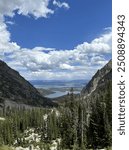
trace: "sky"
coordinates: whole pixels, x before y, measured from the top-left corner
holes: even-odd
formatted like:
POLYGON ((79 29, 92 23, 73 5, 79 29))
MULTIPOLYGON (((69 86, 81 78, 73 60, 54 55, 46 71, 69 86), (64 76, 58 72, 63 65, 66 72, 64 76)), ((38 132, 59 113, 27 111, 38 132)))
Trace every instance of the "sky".
POLYGON ((112 43, 112 27, 111 29, 112 21, 112 9, 111 0, 80 0, 82 1, 76 0, 27 0, 0 0, 0 59, 6 62, 9 66, 18 71, 23 76, 28 80, 65 80, 90 79, 95 72, 103 66, 111 59, 112 43))

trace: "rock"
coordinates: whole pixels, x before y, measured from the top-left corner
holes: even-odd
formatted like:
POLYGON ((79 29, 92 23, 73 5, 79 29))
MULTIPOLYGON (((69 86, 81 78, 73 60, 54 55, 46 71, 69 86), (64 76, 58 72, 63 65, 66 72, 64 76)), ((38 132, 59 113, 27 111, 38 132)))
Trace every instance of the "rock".
POLYGON ((111 76, 112 72, 112 60, 110 60, 104 67, 96 72, 96 73, 85 87, 82 89, 81 94, 87 96, 91 94, 92 92, 96 90, 97 86, 98 86, 103 82, 104 83, 106 79, 111 79, 112 75, 111 76))

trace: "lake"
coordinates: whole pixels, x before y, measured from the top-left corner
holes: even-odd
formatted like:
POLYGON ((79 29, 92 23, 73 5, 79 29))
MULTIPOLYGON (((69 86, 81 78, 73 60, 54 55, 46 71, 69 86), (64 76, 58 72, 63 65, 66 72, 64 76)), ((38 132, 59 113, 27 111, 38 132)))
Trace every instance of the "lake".
POLYGON ((53 91, 54 93, 47 95, 45 95, 45 97, 52 98, 56 98, 67 94, 70 90, 72 88, 74 89, 74 93, 76 94, 80 93, 80 92, 85 85, 86 85, 87 81, 88 80, 69 80, 71 81, 63 80, 65 81, 60 80, 56 81, 58 80, 34 80, 29 82, 31 82, 31 84, 32 84, 37 88, 47 89, 53 91))
MULTIPOLYGON (((56 98, 61 96, 69 94, 68 93, 68 91, 63 92, 59 91, 54 91, 55 93, 47 95, 46 96, 46 97, 51 98, 56 98)), ((81 92, 79 91, 74 91, 75 94, 79 94, 81 92)))

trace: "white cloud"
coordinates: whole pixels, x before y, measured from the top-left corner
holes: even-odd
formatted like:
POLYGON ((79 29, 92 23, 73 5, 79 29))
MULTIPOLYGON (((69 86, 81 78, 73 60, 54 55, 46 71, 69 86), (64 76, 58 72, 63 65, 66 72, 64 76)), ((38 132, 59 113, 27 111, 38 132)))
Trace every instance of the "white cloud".
MULTIPOLYGON (((4 19, 5 14, 7 16, 13 17, 16 13, 27 16, 31 15, 37 18, 42 17, 46 18, 49 14, 53 14, 55 12, 48 8, 49 0, 37 0, 39 1, 29 0, 26 3, 26 0, 2 0, 0 4, 0 58, 4 60, 12 67, 20 72, 24 76, 28 79, 75 79, 88 78, 99 68, 107 62, 107 58, 105 56, 111 54, 111 45, 112 33, 110 29, 103 34, 96 38, 90 42, 85 42, 76 46, 76 47, 70 50, 58 50, 54 48, 36 47, 32 49, 24 48, 20 47, 17 43, 11 41, 11 37, 10 33, 7 29, 7 26, 4 19)), ((59 6, 57 7, 62 7, 69 8, 68 4, 64 2, 63 3, 53 0, 53 4, 59 6)))
POLYGON ((112 37, 112 33, 111 31, 106 34, 101 35, 100 37, 95 39, 90 43, 84 42, 84 43, 77 46, 76 49, 80 50, 81 51, 86 52, 84 51, 91 53, 111 53, 111 45, 112 41, 111 43, 112 37))
POLYGON ((64 69, 69 70, 73 70, 74 68, 74 66, 70 66, 69 64, 60 64, 59 68, 60 66, 60 69, 66 70, 64 69))
POLYGON ((24 0, 2 0, 0 4, 0 14, 2 15, 6 15, 12 17, 16 14, 15 13, 14 11, 17 11, 18 14, 21 14, 27 16, 32 15, 37 18, 41 17, 45 17, 46 18, 48 14, 53 14, 54 12, 54 11, 48 8, 49 2, 49 0, 37 0, 39 1, 31 0, 26 0, 28 1, 24 0))
MULTIPOLYGON (((75 47, 74 49, 70 50, 57 50, 53 48, 36 47, 32 49, 21 48, 20 50, 16 51, 7 57, 9 58, 16 63, 22 64, 18 66, 18 70, 22 70, 21 72, 24 76, 26 73, 26 77, 29 79, 33 79, 37 78, 44 79, 56 79, 67 78, 65 79, 89 78, 97 69, 101 67, 105 64, 107 63, 107 58, 104 56, 107 54, 111 55, 111 40, 112 36, 111 35, 111 31, 107 32, 109 33, 105 33, 99 37, 90 42, 91 43, 85 42, 75 47), (22 69, 26 67, 26 70, 22 69)), ((17 67, 14 67, 13 63, 8 62, 12 67, 17 68, 17 67)))
POLYGON ((0 23, 0 55, 3 55, 5 53, 9 53, 13 51, 19 50, 20 49, 20 45, 19 47, 15 42, 10 42, 10 34, 8 30, 7 32, 7 27, 5 23, 1 22, 0 23))
POLYGON ((19 48, 21 47, 14 42, 10 42, 10 34, 8 30, 7 31, 7 27, 6 23, 11 23, 12 25, 12 22, 6 22, 5 24, 4 17, 5 16, 13 17, 14 16, 16 12, 15 12, 16 10, 18 14, 21 14, 27 16, 32 15, 36 18, 43 17, 47 18, 48 14, 53 14, 54 12, 54 11, 48 8, 49 0, 40 0, 36 1, 32 0, 1 0, 0 3, 0 57, 3 58, 3 54, 7 52, 8 53, 21 49, 19 48))
POLYGON ((60 3, 62 2, 55 0, 53 1, 53 5, 54 5, 60 8, 65 7, 63 8, 69 9, 70 7, 68 3, 64 2, 60 3))
POLYGON ((104 56, 98 55, 100 56, 95 56, 91 58, 91 64, 94 65, 103 65, 108 62, 102 57, 104 56))
POLYGON ((10 21, 6 21, 6 24, 12 25, 16 24, 14 22, 10 21))
MULTIPOLYGON (((7 25, 5 24, 9 24, 13 25, 15 23, 7 20, 6 23, 4 17, 6 16, 13 17, 16 13, 27 16, 34 16, 37 20, 37 18, 42 17, 47 18, 49 14, 53 14, 54 12, 55 11, 49 8, 48 8, 50 0, 37 0, 39 1, 33 0, 1 0, 0 3, 0 58, 3 59, 5 53, 10 53, 15 51, 20 50, 20 46, 16 43, 14 42, 10 42, 11 40, 10 34, 8 30, 7 29, 7 25)), ((48 48, 44 50, 50 51, 50 48, 48 48)), ((37 46, 34 50, 38 48, 39 49, 41 49, 38 47, 37 46)), ((45 48, 40 48, 42 49, 42 50, 45 48)), ((52 48, 51 50, 53 50, 52 48)))
POLYGON ((33 51, 44 51, 48 52, 53 51, 56 49, 54 48, 50 48, 40 47, 36 47, 31 50, 33 51))

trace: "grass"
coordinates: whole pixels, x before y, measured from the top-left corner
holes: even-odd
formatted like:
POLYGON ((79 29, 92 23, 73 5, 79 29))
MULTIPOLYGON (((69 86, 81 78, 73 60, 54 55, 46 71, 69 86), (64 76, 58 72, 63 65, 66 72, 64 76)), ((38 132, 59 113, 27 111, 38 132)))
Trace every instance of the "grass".
POLYGON ((7 146, 0 146, 0 150, 13 150, 13 149, 7 146))
POLYGON ((112 150, 112 147, 111 147, 106 150, 112 150))

